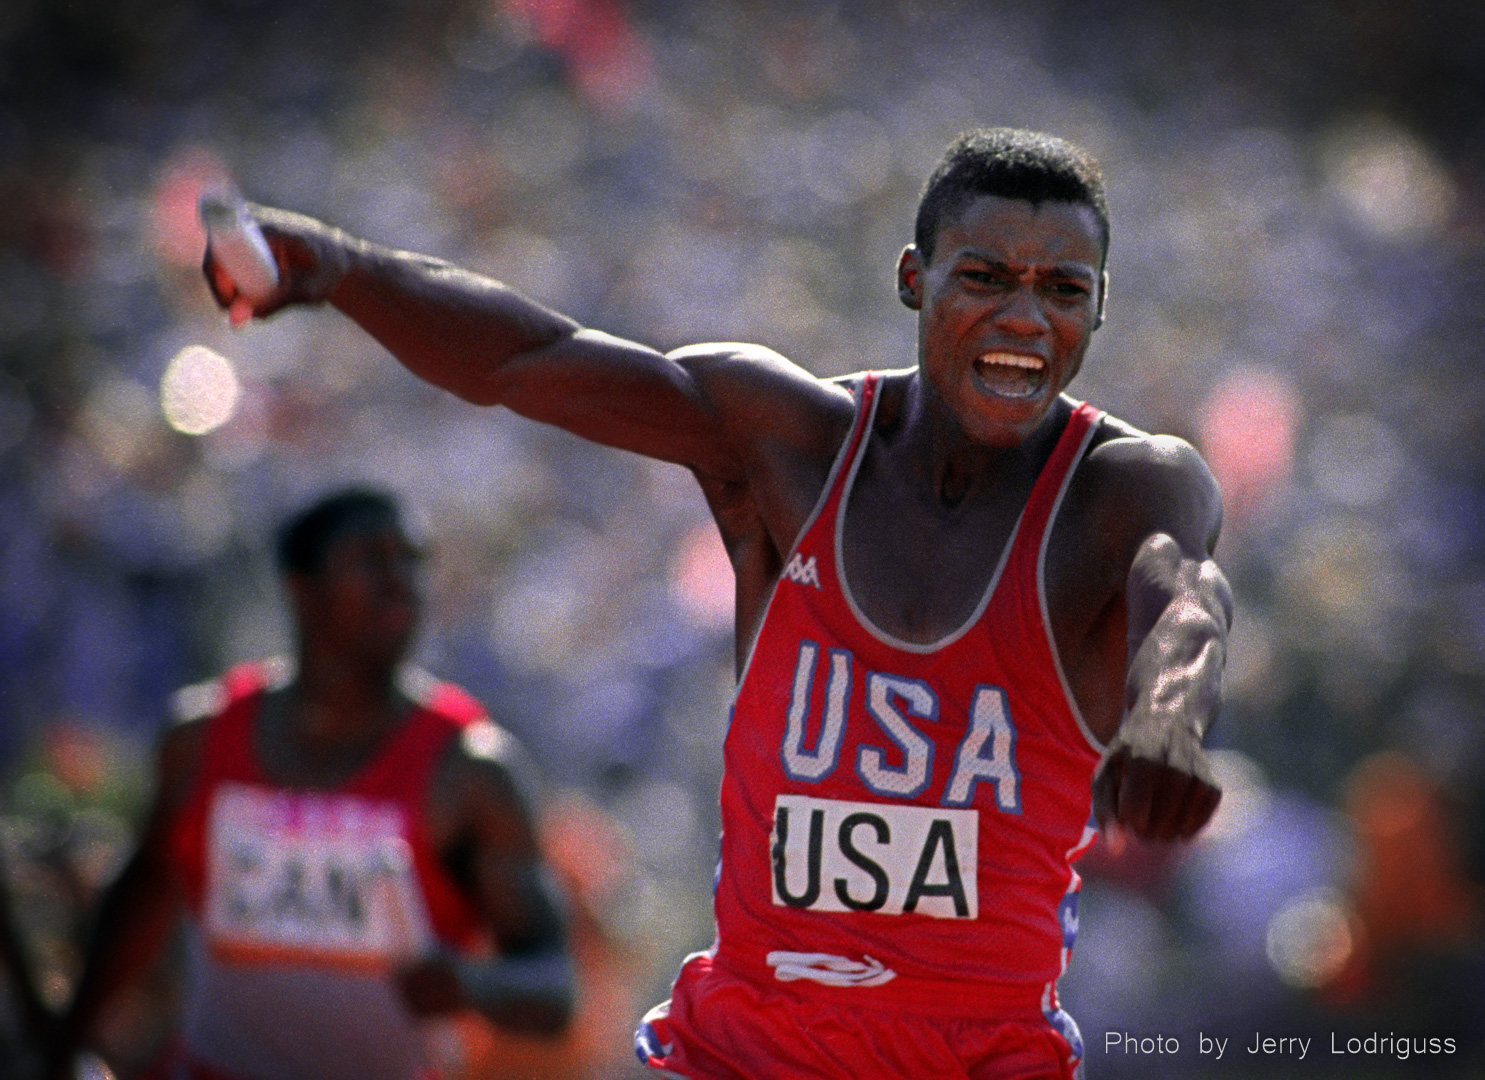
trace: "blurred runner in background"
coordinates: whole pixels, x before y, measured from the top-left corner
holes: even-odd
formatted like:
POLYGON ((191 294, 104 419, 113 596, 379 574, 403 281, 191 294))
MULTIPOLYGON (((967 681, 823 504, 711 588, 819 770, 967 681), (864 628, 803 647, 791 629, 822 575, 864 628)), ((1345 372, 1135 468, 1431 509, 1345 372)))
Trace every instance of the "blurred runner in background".
POLYGON ((385 249, 298 214, 257 208, 280 274, 273 292, 251 301, 208 251, 207 280, 236 323, 294 304, 329 302, 369 331, 415 374, 476 404, 500 405, 599 442, 687 466, 700 482, 737 573, 736 657, 741 678, 723 750, 722 851, 715 893, 716 945, 686 961, 669 1002, 652 1012, 636 1037, 640 1059, 675 1076, 711 1078, 1068 1077, 1080 1065, 1081 1039, 1055 993, 1077 926, 1075 857, 1091 843, 1095 793, 1098 817, 1161 840, 1194 835, 1220 799, 1201 741, 1217 711, 1232 595, 1212 557, 1222 500, 1204 463, 1185 441, 1146 433, 1065 394, 1103 317, 1109 226, 1100 170, 1084 152, 1048 135, 1000 129, 956 140, 930 178, 896 276, 900 300, 919 315, 916 366, 825 381, 763 346, 723 342, 664 353, 581 326, 497 282, 423 256, 385 249))
POLYGON ((184 909, 188 930, 182 1016, 163 1076, 201 1080, 413 1080, 438 1076, 439 1029, 424 1020, 475 1009, 504 1029, 541 1035, 561 1033, 570 1015, 572 988, 559 895, 539 856, 531 815, 528 767, 513 740, 464 691, 402 664, 418 619, 417 551, 406 536, 395 501, 380 492, 350 489, 326 497, 290 521, 280 533, 278 553, 297 631, 297 656, 245 664, 178 696, 180 719, 161 744, 156 801, 137 851, 104 900, 83 975, 47 1065, 51 1077, 67 1076, 76 1051, 90 1043, 102 1015, 164 944, 184 909))

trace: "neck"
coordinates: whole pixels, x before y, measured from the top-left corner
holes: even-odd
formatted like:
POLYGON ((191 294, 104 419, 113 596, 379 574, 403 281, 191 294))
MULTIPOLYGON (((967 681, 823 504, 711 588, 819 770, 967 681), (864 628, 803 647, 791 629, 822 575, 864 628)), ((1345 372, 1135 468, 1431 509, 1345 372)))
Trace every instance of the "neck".
POLYGON ((938 504, 951 510, 1001 487, 1008 474, 1041 463, 1047 439, 1061 429, 1059 418, 1063 411, 1060 400, 1025 440, 1005 446, 972 440, 953 413, 925 378, 912 379, 897 421, 910 467, 938 504))
POLYGON ((312 648, 300 646, 298 672, 293 688, 295 729, 300 738, 308 742, 332 744, 357 742, 374 732, 379 732, 397 715, 399 698, 395 685, 395 667, 383 664, 363 665, 348 661, 341 655, 331 657, 312 648))

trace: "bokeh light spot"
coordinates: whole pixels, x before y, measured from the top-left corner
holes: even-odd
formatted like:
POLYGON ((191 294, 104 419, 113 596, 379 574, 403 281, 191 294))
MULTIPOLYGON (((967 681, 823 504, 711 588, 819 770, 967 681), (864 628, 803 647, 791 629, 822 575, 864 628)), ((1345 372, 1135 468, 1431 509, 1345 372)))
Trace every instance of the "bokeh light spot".
POLYGON ((1308 458, 1308 465, 1316 487, 1330 499, 1351 506, 1380 505, 1390 496, 1404 463, 1404 456, 1389 427, 1377 417, 1364 413, 1336 416, 1328 419, 1315 437, 1308 458))
POLYGON ((1369 120, 1331 134, 1325 156, 1325 170, 1330 187, 1362 223, 1376 233, 1390 238, 1414 239, 1436 234, 1447 222, 1456 201, 1455 187, 1444 169, 1417 138, 1401 128, 1381 120, 1369 120))
POLYGON ((150 390, 146 386, 126 376, 114 374, 102 379, 90 392, 84 404, 80 419, 80 427, 88 441, 115 470, 127 471, 147 456, 153 437, 158 431, 150 390))
POLYGON ((1201 410, 1200 439, 1203 452, 1223 492, 1230 520, 1237 526, 1245 524, 1250 510, 1262 504, 1268 493, 1288 480, 1292 469, 1299 403, 1297 391, 1288 377, 1279 371, 1257 366, 1236 366, 1214 386, 1201 410))
POLYGON ((202 147, 188 147, 169 162, 152 196, 150 207, 150 217, 156 248, 167 262, 179 268, 190 269, 200 265, 205 246, 206 237, 198 215, 197 202, 202 189, 223 183, 228 174, 225 166, 215 153, 202 147))
POLYGON ((696 528, 684 538, 677 553, 671 572, 671 593, 680 609, 695 625, 708 629, 721 630, 730 626, 734 613, 735 595, 735 578, 728 554, 715 527, 709 524, 696 528))
POLYGON ((1340 972, 1353 954, 1354 940, 1347 911, 1338 898, 1326 889, 1302 895, 1283 906, 1269 922, 1266 939, 1267 955, 1276 973, 1288 984, 1303 988, 1314 988, 1326 984, 1340 972))
POLYGON ((222 426, 233 416, 239 398, 240 386, 235 370, 227 358, 205 346, 193 345, 183 349, 171 360, 161 380, 161 408, 168 423, 176 430, 189 435, 204 435, 222 426))

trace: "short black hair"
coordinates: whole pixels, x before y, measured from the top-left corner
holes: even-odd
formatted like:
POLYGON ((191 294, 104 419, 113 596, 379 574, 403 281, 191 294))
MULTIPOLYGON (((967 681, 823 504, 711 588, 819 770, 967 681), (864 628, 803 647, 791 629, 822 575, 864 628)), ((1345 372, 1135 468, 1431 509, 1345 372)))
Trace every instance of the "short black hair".
POLYGON ((279 569, 285 574, 316 575, 323 569, 327 551, 336 540, 348 535, 387 530, 402 532, 401 514, 397 500, 387 492, 367 487, 350 487, 327 494, 286 521, 278 532, 276 551, 279 569))
POLYGON ((1098 221, 1104 257, 1109 245, 1109 216, 1101 169, 1091 154, 1064 140, 1044 133, 1012 128, 969 130, 951 143, 924 185, 915 220, 914 242, 925 264, 931 260, 938 232, 945 219, 959 214, 976 196, 993 195, 1032 202, 1061 201, 1090 206, 1098 221))

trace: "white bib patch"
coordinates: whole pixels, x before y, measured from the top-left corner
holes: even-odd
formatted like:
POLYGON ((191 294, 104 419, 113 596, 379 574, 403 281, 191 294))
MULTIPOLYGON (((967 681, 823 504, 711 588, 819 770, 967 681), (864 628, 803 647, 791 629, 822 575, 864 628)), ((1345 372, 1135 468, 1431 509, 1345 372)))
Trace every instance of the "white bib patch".
POLYGON ((773 904, 820 911, 866 911, 892 915, 915 913, 932 917, 974 919, 978 914, 977 879, 978 811, 972 810, 819 799, 781 794, 776 799, 771 845, 773 904))
POLYGON ((227 782, 216 790, 208 823, 206 897, 203 923, 206 940, 219 959, 247 962, 308 962, 384 969, 430 950, 433 937, 404 832, 403 812, 399 806, 343 795, 267 790, 227 782))

